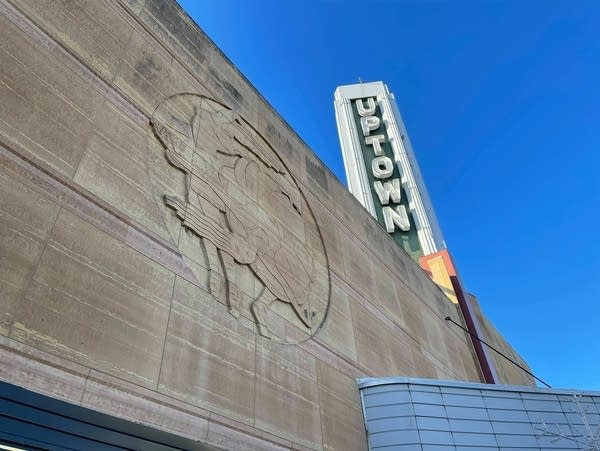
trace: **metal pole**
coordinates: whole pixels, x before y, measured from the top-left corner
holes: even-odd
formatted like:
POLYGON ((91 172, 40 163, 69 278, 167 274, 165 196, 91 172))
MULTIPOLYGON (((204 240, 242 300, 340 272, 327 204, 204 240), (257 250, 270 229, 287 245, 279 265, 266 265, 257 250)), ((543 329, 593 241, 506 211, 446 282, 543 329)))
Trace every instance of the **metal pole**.
POLYGON ((515 365, 538 381, 545 385, 546 387, 551 388, 551 386, 536 376, 528 370, 494 347, 476 335, 472 333, 461 325, 455 321, 449 316, 444 319, 451 322, 460 328, 471 336, 487 346, 494 351, 515 365))

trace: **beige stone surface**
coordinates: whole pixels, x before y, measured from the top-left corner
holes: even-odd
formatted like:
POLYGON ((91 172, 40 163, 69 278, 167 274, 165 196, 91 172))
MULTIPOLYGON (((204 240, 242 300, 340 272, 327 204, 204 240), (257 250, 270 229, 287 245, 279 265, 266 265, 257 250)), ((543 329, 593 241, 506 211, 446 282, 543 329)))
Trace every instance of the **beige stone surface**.
POLYGON ((169 233, 166 216, 161 209, 162 205, 153 185, 153 174, 150 157, 147 147, 147 135, 148 123, 138 124, 118 107, 106 102, 97 114, 83 155, 74 178, 75 182, 112 206, 171 243, 175 244, 175 238, 169 233))
POLYGON ((356 352, 356 347, 350 307, 350 299, 343 289, 333 283, 332 285, 331 304, 329 310, 327 319, 322 331, 319 335, 319 339, 324 343, 334 349, 340 354, 352 360, 356 361, 357 357, 356 352))
POLYGON ((0 173, 0 293, 3 310, 0 317, 0 334, 8 335, 13 324, 24 291, 30 282, 45 245, 45 241, 48 237, 56 220, 59 210, 57 205, 47 201, 43 196, 32 189, 24 186, 15 178, 15 174, 3 169, 0 173))
POLYGON ((76 404, 80 402, 85 389, 86 380, 90 372, 90 369, 23 344, 6 337, 0 335, 0 380, 16 385, 23 386, 33 391, 76 404))
POLYGON ((79 55, 85 56, 84 62, 94 66, 94 70, 102 77, 106 79, 112 79, 115 75, 132 33, 131 27, 127 25, 125 18, 117 12, 116 5, 105 2, 93 2, 89 3, 73 2, 64 0, 19 1, 16 5, 21 11, 36 18, 36 23, 66 47, 71 49, 79 55))
POLYGON ((362 412, 360 408, 360 401, 354 378, 328 365, 318 362, 317 368, 319 387, 319 399, 321 406, 321 416, 323 424, 323 449, 330 449, 361 450, 366 448, 366 434, 364 429, 362 412))
POLYGON ((173 274, 69 213, 63 211, 57 220, 55 232, 49 240, 15 317, 10 336, 44 350, 68 356, 75 361, 135 379, 142 385, 154 385, 157 381, 168 312, 168 305, 174 278, 173 274))
POLYGON ((292 448, 292 442, 278 439, 274 442, 260 437, 249 436, 247 432, 237 430, 217 422, 212 422, 209 424, 208 435, 205 441, 209 444, 228 449, 233 449, 243 451, 280 451, 292 448))
POLYGON ((158 391, 206 408, 248 424, 252 424, 254 413, 255 336, 253 324, 246 320, 237 320, 229 313, 224 305, 218 302, 205 291, 179 278, 175 285, 158 391))
POLYGON ((321 448, 321 433, 316 368, 316 362, 314 358, 295 346, 280 344, 258 336, 257 347, 257 365, 256 380, 255 417, 256 425, 275 434, 288 438, 299 444, 313 448, 321 448))
MULTIPOLYGON (((446 325, 445 316, 459 318, 457 310, 406 253, 401 250, 174 1, 142 0, 55 1, 0 0, 0 379, 114 415, 230 449, 365 449, 366 439, 355 378, 366 376, 408 376, 476 380, 481 379, 468 336, 446 325), (200 104, 213 109, 214 128, 194 117, 200 104), (170 148, 158 125, 169 125, 178 139, 170 148), (247 223, 235 224, 234 208, 248 208, 247 223), (260 262, 239 251, 263 246, 260 262), (265 294, 265 314, 252 305, 265 294), (210 148, 228 157, 207 158, 210 148), (268 173, 259 191, 252 182, 268 173), (179 211, 165 196, 180 200, 179 211), (179 147, 186 140, 194 142, 192 147, 179 147), (229 122, 217 118, 224 112, 229 122), (318 312, 317 322, 307 325, 318 312)), ((531 383, 524 375, 498 360, 502 382, 531 383)), ((517 355, 481 314, 488 338, 516 359, 517 355)))
POLYGON ((207 441, 210 412, 200 408, 163 396, 155 391, 143 388, 97 371, 92 370, 86 380, 85 389, 80 402, 82 406, 136 422, 142 422, 160 429, 196 440, 207 441))

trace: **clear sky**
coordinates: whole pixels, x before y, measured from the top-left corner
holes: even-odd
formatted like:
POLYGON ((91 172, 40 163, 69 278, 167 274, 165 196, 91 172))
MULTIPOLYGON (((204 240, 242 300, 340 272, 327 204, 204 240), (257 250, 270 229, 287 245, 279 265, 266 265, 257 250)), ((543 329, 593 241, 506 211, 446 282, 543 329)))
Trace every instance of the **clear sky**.
POLYGON ((190 0, 180 2, 194 19, 345 185, 345 177, 334 117, 333 92, 339 84, 384 80, 396 96, 448 246, 469 290, 478 296, 486 314, 531 366, 534 373, 554 387, 600 389, 600 97, 600 1, 390 0, 386 1, 190 0))

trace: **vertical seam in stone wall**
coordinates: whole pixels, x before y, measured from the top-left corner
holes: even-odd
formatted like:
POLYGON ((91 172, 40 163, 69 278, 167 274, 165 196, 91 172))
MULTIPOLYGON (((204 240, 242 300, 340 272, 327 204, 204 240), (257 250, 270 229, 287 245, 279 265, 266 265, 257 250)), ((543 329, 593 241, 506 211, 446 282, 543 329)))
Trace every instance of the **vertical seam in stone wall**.
POLYGON ((257 388, 257 384, 258 352, 258 345, 259 335, 255 333, 255 337, 254 339, 255 343, 254 350, 254 366, 253 389, 253 426, 256 427, 256 408, 257 388))
POLYGON ((172 286, 172 290, 170 298, 169 311, 165 327, 165 332, 163 342, 163 346, 159 368, 156 386, 156 391, 159 392, 160 381, 162 373, 163 364, 165 356, 166 346, 172 309, 175 290, 176 281, 178 276, 174 274, 174 277, 172 286))
MULTIPOLYGON (((58 210, 52 226, 49 231, 41 251, 37 260, 31 272, 27 277, 25 282, 23 286, 23 291, 19 297, 19 301, 24 305, 26 305, 26 299, 25 299, 28 288, 32 284, 34 277, 37 272, 40 262, 45 254, 48 247, 49 242, 53 235, 56 225, 61 214, 64 209, 61 205, 57 204, 58 210)), ((8 337, 17 341, 14 337, 14 319, 11 323, 8 337)), ((56 203, 51 201, 49 202, 56 203)))
POLYGON ((92 125, 89 130, 86 137, 83 142, 84 148, 79 157, 74 167, 72 179, 74 181, 76 177, 82 162, 88 153, 89 151, 88 147, 91 138, 94 132, 94 126, 96 114, 99 108, 103 108, 106 103, 107 103, 108 99, 104 98, 100 106, 96 106, 93 111, 91 121, 92 125))
POLYGON ((322 404, 320 399, 321 395, 321 387, 319 375, 319 361, 315 356, 315 365, 316 387, 316 399, 318 408, 317 408, 319 416, 319 422, 321 434, 321 449, 324 449, 325 439, 324 423, 323 418, 323 413, 321 409, 322 404))
MULTIPOLYGON (((214 98, 221 98, 221 96, 217 96, 216 92, 204 81, 198 77, 195 71, 183 60, 178 56, 176 51, 159 38, 155 32, 141 19, 139 15, 133 12, 129 7, 118 0, 113 0, 112 3, 115 4, 123 10, 149 37, 169 55, 171 56, 171 61, 176 60, 186 72, 214 98)), ((132 104, 136 104, 133 100, 128 98, 128 101, 132 104)), ((146 9, 145 1, 142 10, 146 9)), ((121 95, 125 95, 122 92, 121 95)))
MULTIPOLYGON (((163 346, 159 368, 156 386, 156 391, 160 393, 160 381, 162 374, 162 370, 165 356, 166 348, 166 344, 168 336, 170 322, 174 299, 175 291, 178 275, 173 273, 174 278, 173 279, 172 290, 170 298, 169 308, 169 312, 167 318, 165 329, 165 333, 163 342, 163 346)), ((183 227, 180 227, 179 232, 178 240, 177 241, 178 245, 181 238, 183 227)))
MULTIPOLYGON (((394 327, 399 329, 409 338, 415 342, 437 361, 443 364, 444 367, 458 379, 463 377, 459 375, 442 360, 432 351, 424 344, 420 343, 415 337, 407 332, 403 327, 393 320, 389 318, 386 318, 391 322, 394 327)), ((356 293, 357 297, 367 299, 366 297, 357 291, 336 273, 336 277, 345 284, 348 289, 356 293)), ((374 305, 367 300, 367 302, 371 307, 379 312, 383 316, 387 316, 374 305)), ((450 332, 456 336, 460 339, 460 335, 455 332, 450 332)), ((468 344, 466 341, 467 337, 463 340, 468 344)), ((321 343, 322 346, 326 346, 325 345, 321 343)))
MULTIPOLYGON (((116 93, 122 98, 134 109, 143 116, 147 116, 144 112, 137 107, 133 101, 120 90, 115 89, 112 83, 96 71, 92 69, 74 53, 62 42, 55 37, 50 35, 48 31, 33 21, 32 18, 19 8, 14 0, 7 0, 6 6, 12 10, 13 16, 15 12, 19 17, 18 17, 26 26, 30 28, 36 33, 43 36, 45 40, 51 42, 56 48, 60 52, 68 56, 72 59, 91 76, 99 81, 103 84, 105 89, 108 89, 116 93)), ((20 28, 23 29, 19 24, 15 24, 20 28)))
MULTIPOLYGON (((353 232, 351 228, 346 224, 338 217, 332 214, 331 216, 336 219, 338 223, 344 227, 354 239, 359 242, 366 248, 368 248, 367 244, 357 235, 353 232)), ((405 281, 401 280, 400 282, 418 299, 430 310, 435 314, 435 310, 416 293, 405 281)), ((392 270, 387 264, 387 263, 375 254, 371 253, 382 265, 388 271, 393 274, 395 274, 398 272, 392 270)), ((320 204, 324 209, 329 210, 326 205, 322 203, 319 199, 315 197, 315 198, 320 204)), ((301 181, 300 183, 305 189, 306 187, 301 181)), ((434 283, 435 288, 440 289, 434 283)), ((375 221, 373 218, 369 216, 371 220, 375 221)), ((396 247, 396 242, 392 244, 396 247)), ((443 319, 440 315, 439 319, 443 319)), ((418 269, 422 271, 420 267, 418 269)), ((440 290, 440 293, 444 294, 440 290)), ((355 289, 356 293, 358 291, 355 289)))
MULTIPOLYGON (((119 62, 118 67, 110 81, 103 79, 100 73, 94 71, 82 61, 78 59, 76 55, 69 51, 67 47, 63 45, 53 37, 48 35, 44 30, 43 32, 61 48, 82 65, 105 83, 114 91, 119 93, 119 95, 124 96, 121 92, 116 90, 114 84, 121 71, 124 63, 123 59, 119 62)), ((85 149, 81 154, 74 168, 73 177, 74 181, 80 168, 81 163, 89 152, 89 141, 94 131, 94 127, 92 126, 85 141, 85 149)), ((95 107, 91 120, 94 125, 97 110, 105 107, 105 106, 109 101, 109 99, 105 97, 100 106, 95 107)), ((133 38, 134 29, 132 27, 127 42, 129 44, 133 38)), ((134 104, 128 100, 126 101, 135 108, 134 104)))
POLYGON ((84 396, 85 396, 88 381, 91 373, 91 369, 89 367, 84 381, 84 387, 83 385, 82 391, 78 404, 81 405, 82 405, 84 396))
MULTIPOLYGON (((10 147, 0 143, 0 154, 4 151, 19 161, 15 163, 33 176, 38 178, 48 177, 73 194, 106 213, 130 228, 139 232, 150 241, 172 253, 180 257, 181 255, 172 245, 154 234, 143 226, 122 212, 114 209, 104 201, 77 184, 46 168, 43 163, 29 159, 10 147)), ((62 193, 52 193, 44 192, 37 188, 32 188, 38 193, 43 195, 48 201, 71 213, 105 233, 115 238, 108 229, 93 222, 78 209, 70 207, 67 201, 58 201, 62 193)), ((121 241, 127 246, 157 264, 179 275, 189 282, 199 287, 196 281, 186 278, 184 274, 178 273, 172 268, 144 253, 127 241, 121 241)))
MULTIPOLYGON (((257 97, 259 101, 268 107, 269 111, 290 133, 299 143, 307 149, 311 148, 296 131, 291 126, 276 110, 269 102, 254 86, 251 82, 239 69, 221 50, 193 19, 173 0, 169 0, 176 3, 185 16, 192 25, 199 29, 202 34, 211 45, 216 55, 222 59, 226 64, 232 67, 241 80, 257 97)), ((155 34, 142 22, 137 14, 122 0, 112 0, 115 2, 131 16, 168 52, 208 91, 214 95, 214 92, 205 85, 206 84, 194 76, 194 72, 185 62, 178 58, 176 49, 172 49, 162 44, 162 41, 158 41, 155 34)), ((339 182, 339 181, 328 166, 326 166, 316 153, 312 151, 308 153, 318 160, 323 168, 328 172, 330 176, 339 182)), ((144 0, 141 9, 146 9, 146 0, 144 0)), ((222 85, 221 81, 217 81, 222 85)))

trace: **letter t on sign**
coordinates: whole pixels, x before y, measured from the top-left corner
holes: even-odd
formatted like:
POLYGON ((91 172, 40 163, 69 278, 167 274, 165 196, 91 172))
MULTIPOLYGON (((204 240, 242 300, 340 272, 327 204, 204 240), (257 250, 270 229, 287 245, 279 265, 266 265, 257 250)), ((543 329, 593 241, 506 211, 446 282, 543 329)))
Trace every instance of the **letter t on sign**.
POLYGON ((383 154, 383 150, 380 143, 385 142, 385 136, 383 135, 373 135, 371 136, 367 136, 365 139, 365 143, 368 145, 372 145, 373 147, 374 153, 376 156, 380 156, 383 154))

